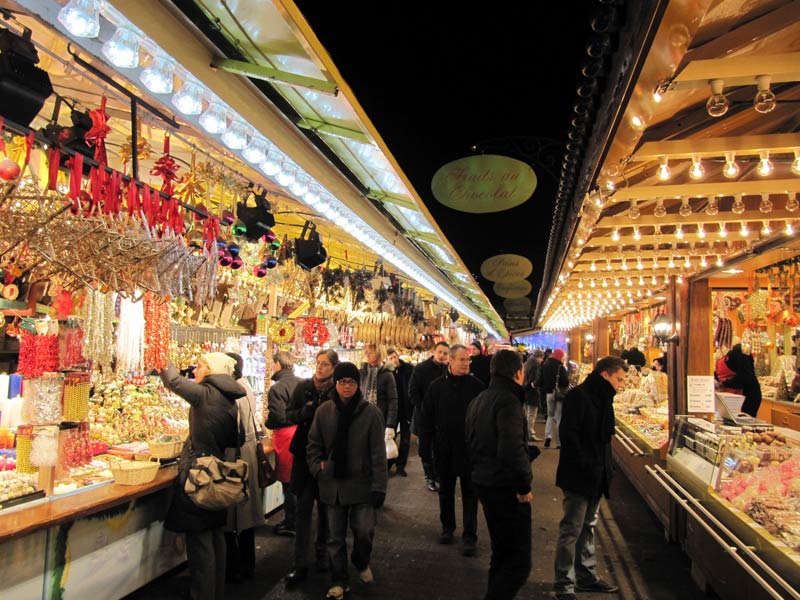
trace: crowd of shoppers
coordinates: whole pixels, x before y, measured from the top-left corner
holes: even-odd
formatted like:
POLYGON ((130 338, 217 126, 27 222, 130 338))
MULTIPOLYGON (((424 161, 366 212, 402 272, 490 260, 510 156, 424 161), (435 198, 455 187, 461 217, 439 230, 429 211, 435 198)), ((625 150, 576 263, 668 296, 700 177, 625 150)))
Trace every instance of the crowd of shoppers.
MULTIPOLYGON (((456 483, 460 481, 462 506, 461 554, 468 557, 476 555, 478 507, 480 501, 491 539, 491 557, 485 600, 515 598, 531 571, 532 462, 539 453, 533 428, 544 396, 547 408, 546 447, 561 448, 556 480, 564 495, 554 569, 554 599, 575 600, 575 591, 614 592, 617 588, 597 577, 594 534, 601 498, 608 495, 612 472, 610 444, 614 429, 613 398, 624 382, 628 364, 620 358, 603 357, 583 383, 569 390, 564 350, 535 351, 524 364, 519 352, 502 349, 487 357, 480 342, 468 347, 438 342, 431 357, 414 367, 401 360, 396 350, 366 345, 362 367, 340 360, 332 349, 317 353, 314 376, 302 380, 293 373, 293 357, 285 351, 274 354, 266 426, 272 433, 277 475, 284 492, 283 518, 274 533, 294 537, 294 564, 285 578, 287 586, 298 586, 310 576, 313 564, 318 572, 331 572, 327 599, 340 600, 350 589, 349 561, 363 584, 375 580, 370 564, 379 512, 385 501, 389 471, 405 477, 412 429, 419 435, 419 453, 429 490, 438 492, 442 545, 454 542, 456 530, 456 483), (387 462, 386 446, 400 434, 397 460, 387 462), (347 530, 352 531, 352 552, 347 551, 347 530)), ((225 582, 251 577, 256 562, 253 528, 265 522, 255 476, 250 478, 248 500, 227 510, 211 511, 197 507, 182 489, 192 457, 211 454, 227 461, 239 456, 257 473, 255 399, 241 372, 242 358, 235 354, 210 353, 201 357, 192 382, 170 366, 160 374, 166 386, 190 403, 190 433, 182 453, 181 471, 165 525, 169 530, 186 532, 191 598, 223 598, 225 582)))

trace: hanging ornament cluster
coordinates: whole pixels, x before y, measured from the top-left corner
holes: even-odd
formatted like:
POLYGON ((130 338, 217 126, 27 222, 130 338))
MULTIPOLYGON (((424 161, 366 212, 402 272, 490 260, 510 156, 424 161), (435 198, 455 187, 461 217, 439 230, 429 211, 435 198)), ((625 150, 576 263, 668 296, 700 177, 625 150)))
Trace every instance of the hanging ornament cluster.
POLYGON ((59 343, 57 335, 37 335, 24 330, 21 337, 17 372, 27 378, 41 377, 43 373, 59 371, 59 343))
POLYGON ((144 303, 140 301, 136 302, 128 298, 119 298, 119 324, 117 332, 116 355, 116 369, 118 373, 141 373, 143 368, 144 332, 145 328, 144 309, 144 303))
POLYGON ((96 368, 105 373, 109 373, 113 357, 114 341, 113 332, 114 306, 114 299, 112 294, 90 289, 85 298, 84 343, 84 354, 86 358, 93 361, 96 368))
POLYGON ((321 318, 314 317, 310 317, 305 320, 303 328, 303 337, 306 344, 313 346, 322 346, 329 340, 330 334, 328 329, 321 318))
POLYGON ((147 372, 153 369, 160 370, 166 367, 169 353, 170 333, 170 307, 169 302, 160 299, 150 292, 145 294, 144 303, 145 333, 144 367, 147 372))

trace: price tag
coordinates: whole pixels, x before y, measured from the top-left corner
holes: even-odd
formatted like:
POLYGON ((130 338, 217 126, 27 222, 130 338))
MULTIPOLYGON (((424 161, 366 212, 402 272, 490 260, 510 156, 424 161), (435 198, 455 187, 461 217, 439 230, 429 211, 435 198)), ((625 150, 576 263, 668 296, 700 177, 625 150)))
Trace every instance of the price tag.
POLYGON ((715 412, 715 393, 714 380, 713 376, 687 376, 687 401, 689 413, 711 413, 715 412))

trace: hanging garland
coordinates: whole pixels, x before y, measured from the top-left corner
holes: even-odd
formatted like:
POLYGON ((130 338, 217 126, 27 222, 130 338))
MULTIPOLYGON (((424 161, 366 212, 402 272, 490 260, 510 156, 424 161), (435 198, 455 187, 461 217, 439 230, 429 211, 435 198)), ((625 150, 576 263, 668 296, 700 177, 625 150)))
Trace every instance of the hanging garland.
POLYGON ((270 324, 268 332, 270 337, 275 343, 280 344, 289 343, 294 338, 295 332, 295 328, 291 321, 280 319, 276 319, 270 324))
POLYGON ((322 346, 330 339, 330 333, 327 327, 321 319, 316 317, 310 317, 306 319, 303 329, 303 337, 306 344, 314 346, 322 346))
POLYGON ((170 307, 169 303, 159 299, 149 291, 145 296, 144 301, 145 329, 145 339, 144 362, 145 370, 155 369, 160 370, 166 367, 169 352, 170 332, 170 307))

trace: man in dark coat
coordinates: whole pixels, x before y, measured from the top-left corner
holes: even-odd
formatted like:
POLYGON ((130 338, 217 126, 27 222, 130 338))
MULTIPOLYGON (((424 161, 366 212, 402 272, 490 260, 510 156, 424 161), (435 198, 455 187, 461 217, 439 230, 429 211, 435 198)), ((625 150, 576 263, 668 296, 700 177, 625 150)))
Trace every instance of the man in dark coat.
POLYGON ((420 455, 425 462, 435 459, 436 469, 440 479, 439 491, 440 519, 443 529, 438 541, 443 544, 451 544, 456 527, 455 500, 456 479, 461 479, 463 514, 462 555, 474 557, 477 540, 477 514, 478 502, 477 493, 472 483, 465 438, 464 424, 469 403, 486 388, 479 379, 469 373, 470 363, 469 351, 464 345, 452 345, 450 349, 450 359, 447 373, 433 382, 428 389, 423 403, 420 427, 420 455))
POLYGON ((721 383, 724 387, 740 389, 745 398, 740 411, 756 418, 762 399, 762 392, 755 372, 754 361, 749 345, 740 343, 734 345, 725 357, 725 365, 735 374, 721 383), (747 345, 747 353, 743 350, 747 345))
POLYGON ((404 477, 408 476, 405 470, 407 462, 410 446, 412 407, 409 400, 408 389, 409 381, 414 367, 410 364, 401 360, 396 349, 390 347, 387 351, 389 359, 394 366, 393 374, 398 394, 398 416, 397 421, 400 435, 398 447, 398 456, 395 463, 396 467, 396 474, 404 477))
POLYGON ((532 475, 527 444, 528 433, 522 406, 523 365, 519 353, 509 350, 501 350, 493 355, 491 363, 491 381, 489 387, 475 398, 468 408, 465 426, 465 435, 472 465, 472 479, 478 491, 491 539, 492 554, 490 562, 488 585, 485 600, 512 599, 525 583, 531 568, 531 491, 532 475))
POLYGON ((624 360, 618 357, 609 356, 599 360, 594 369, 581 384, 569 391, 563 401, 563 409, 560 427, 561 450, 556 475, 556 485, 562 489, 564 515, 559 526, 559 535, 556 548, 554 595, 555 600, 578 600, 575 591, 615 593, 619 588, 598 578, 596 568, 594 533, 601 496, 608 496, 613 469, 611 451, 611 439, 614 434, 615 421, 612 398, 623 387, 628 367, 624 360))
POLYGON ((523 385, 525 401, 525 411, 528 423, 529 441, 537 442, 542 440, 535 434, 535 424, 540 408, 540 393, 535 384, 539 377, 539 372, 544 359, 544 353, 541 349, 533 350, 531 356, 524 362, 524 380, 523 385))
POLYGON ((563 363, 566 353, 562 348, 556 348, 542 364, 539 371, 538 379, 535 384, 541 394, 546 398, 547 410, 547 418, 545 430, 545 447, 550 447, 552 437, 556 440, 555 446, 560 448, 559 431, 559 426, 563 404, 561 395, 566 392, 569 385, 568 373, 563 363))
POLYGON ((368 343, 364 345, 365 362, 360 369, 362 394, 367 401, 377 406, 383 415, 386 429, 386 435, 393 439, 397 423, 398 401, 398 393, 391 366, 386 364, 385 349, 373 343, 368 343))
MULTIPOLYGON (((409 400, 414 409, 412 420, 412 432, 419 434, 419 422, 423 400, 430 384, 439 377, 445 374, 449 357, 449 344, 440 341, 435 346, 432 356, 415 366, 409 382, 409 400)), ((427 489, 432 492, 437 492, 435 465, 431 462, 423 459, 422 462, 427 489)))
POLYGON ((472 342, 469 348, 470 354, 470 373, 476 377, 486 386, 489 384, 490 374, 490 357, 484 354, 483 344, 477 340, 472 342))
POLYGON ((326 596, 328 600, 341 600, 349 589, 348 560, 346 540, 348 524, 353 533, 353 546, 351 561, 357 570, 362 583, 368 584, 374 582, 370 564, 377 510, 384 504, 387 486, 386 452, 384 435, 385 423, 378 407, 364 399, 359 388, 360 372, 354 364, 345 362, 338 364, 334 372, 335 390, 330 401, 322 405, 317 412, 308 436, 307 461, 311 474, 318 480, 320 500, 325 504, 329 525, 328 549, 332 578, 331 586, 326 596))

